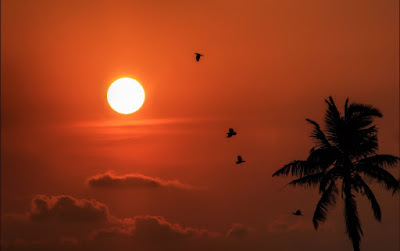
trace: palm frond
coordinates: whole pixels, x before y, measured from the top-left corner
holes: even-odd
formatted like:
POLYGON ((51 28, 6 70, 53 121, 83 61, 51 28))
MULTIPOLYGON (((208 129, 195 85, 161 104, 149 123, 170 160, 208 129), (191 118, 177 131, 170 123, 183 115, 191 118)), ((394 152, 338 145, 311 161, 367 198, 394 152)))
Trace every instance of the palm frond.
POLYGON ((376 165, 360 165, 354 170, 358 173, 362 173, 368 177, 375 180, 379 183, 383 184, 386 189, 389 190, 393 190, 393 194, 399 190, 400 189, 399 184, 399 180, 396 179, 391 173, 380 167, 376 165))
POLYGON ((325 101, 328 105, 325 116, 325 121, 329 135, 328 139, 330 138, 334 139, 335 135, 338 131, 341 125, 341 118, 340 113, 337 108, 334 102, 332 97, 330 95, 329 100, 330 101, 326 100, 325 101))
POLYGON ((336 197, 338 193, 338 190, 336 186, 334 181, 332 181, 327 189, 323 192, 321 197, 318 203, 315 211, 313 217, 313 222, 315 229, 317 229, 320 223, 324 222, 326 219, 328 210, 334 207, 336 203, 336 197))
POLYGON ((374 118, 377 117, 381 118, 382 116, 381 112, 377 109, 369 105, 355 103, 351 103, 348 109, 348 115, 347 117, 349 121, 351 121, 352 126, 357 126, 355 127, 361 128, 365 127, 371 124, 372 123, 374 118))
POLYGON ((308 119, 305 120, 313 125, 314 125, 314 129, 311 134, 310 136, 315 139, 316 139, 316 144, 317 142, 318 146, 326 148, 331 147, 331 145, 327 139, 324 133, 321 129, 319 125, 319 124, 312 120, 308 119))
POLYGON ((325 172, 318 172, 320 173, 311 174, 294 180, 287 184, 290 185, 295 186, 297 185, 306 186, 314 186, 318 185, 318 184, 323 176, 324 176, 325 172))
POLYGON ((389 169, 387 168, 395 167, 395 165, 399 162, 400 158, 399 157, 387 154, 377 154, 372 156, 364 158, 358 161, 359 162, 355 164, 356 167, 360 165, 361 166, 380 166, 378 167, 389 169))
POLYGON ((348 108, 348 112, 351 117, 377 117, 381 118, 382 117, 382 113, 376 108, 371 105, 362 104, 358 103, 352 103, 348 108))
POLYGON ((354 177, 356 187, 360 188, 361 189, 361 193, 362 195, 366 195, 371 204, 371 209, 373 210, 374 216, 376 220, 381 221, 381 210, 379 204, 376 199, 372 191, 362 178, 357 173, 354 177))
POLYGON ((315 166, 311 163, 307 161, 297 160, 286 165, 274 173, 272 176, 286 176, 290 174, 293 176, 299 176, 301 177, 316 172, 315 166))

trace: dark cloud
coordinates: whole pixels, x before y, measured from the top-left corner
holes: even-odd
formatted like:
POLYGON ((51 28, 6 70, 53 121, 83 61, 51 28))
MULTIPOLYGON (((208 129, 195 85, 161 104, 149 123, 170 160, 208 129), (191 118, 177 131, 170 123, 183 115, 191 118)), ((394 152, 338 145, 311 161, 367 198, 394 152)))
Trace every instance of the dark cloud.
POLYGON ((227 231, 226 235, 228 238, 239 239, 241 239, 246 237, 252 232, 254 232, 254 229, 246 226, 240 223, 236 223, 231 226, 231 228, 227 231))
POLYGON ((56 196, 36 195, 31 202, 31 207, 29 211, 29 215, 32 220, 39 221, 52 219, 69 222, 91 222, 106 221, 109 217, 108 207, 104 204, 95 200, 79 199, 66 195, 56 196))
POLYGON ((268 225, 268 231, 272 233, 279 233, 295 231, 309 231, 314 230, 313 225, 312 227, 311 221, 309 222, 306 221, 301 218, 303 216, 295 216, 289 215, 289 216, 281 214, 282 215, 277 215, 273 221, 268 225))
POLYGON ((135 226, 133 230, 133 234, 135 238, 146 239, 157 239, 161 241, 166 240, 186 238, 214 237, 218 234, 214 234, 206 230, 197 229, 193 228, 187 228, 182 226, 178 224, 171 223, 162 217, 158 216, 137 216, 134 218, 135 226))
POLYGON ((107 173, 96 175, 88 178, 87 182, 91 187, 100 188, 170 188, 187 189, 191 189, 192 187, 188 185, 184 184, 177 180, 165 180, 155 177, 151 177, 136 173, 122 175, 118 176, 112 172, 107 172, 107 173))
POLYGON ((186 238, 212 238, 221 236, 217 233, 214 233, 204 229, 200 229, 185 227, 178 224, 169 222, 164 217, 158 216, 145 215, 141 216, 136 216, 130 219, 125 219, 116 227, 112 227, 95 231, 92 238, 94 239, 103 238, 113 238, 123 236, 130 236, 136 240, 146 242, 155 240, 159 242, 178 240, 186 238))
POLYGON ((202 246, 205 242, 211 242, 224 236, 204 229, 193 228, 170 222, 162 216, 142 215, 122 219, 110 214, 108 206, 95 200, 81 199, 66 195, 55 196, 37 195, 32 200, 29 210, 24 214, 6 214, 2 216, 2 227, 8 230, 2 234, 2 247, 12 250, 115 250, 114 243, 122 244, 116 250, 130 250, 134 249, 145 250, 159 250, 164 245, 169 246, 169 250, 186 250, 195 242, 202 246), (177 245, 185 245, 186 249, 173 249, 177 245))

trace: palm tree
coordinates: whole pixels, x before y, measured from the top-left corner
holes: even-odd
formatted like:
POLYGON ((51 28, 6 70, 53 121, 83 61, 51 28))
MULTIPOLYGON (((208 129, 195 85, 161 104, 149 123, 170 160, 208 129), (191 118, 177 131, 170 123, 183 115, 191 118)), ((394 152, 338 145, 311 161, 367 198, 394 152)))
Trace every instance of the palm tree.
POLYGON ((355 196, 357 193, 368 198, 376 221, 381 221, 381 210, 376 198, 364 179, 375 181, 383 185, 386 190, 390 190, 394 193, 399 190, 399 181, 387 170, 395 166, 400 159, 396 156, 385 154, 377 154, 378 146, 376 125, 372 125, 374 117, 382 117, 381 112, 373 106, 355 103, 348 104, 348 98, 345 103, 344 114, 339 112, 332 98, 329 96, 329 101, 325 100, 328 105, 325 117, 326 128, 325 133, 316 122, 306 119, 313 127, 311 137, 315 140, 315 144, 306 160, 296 160, 286 165, 274 173, 273 176, 297 176, 298 178, 292 181, 288 185, 296 186, 315 187, 319 186, 320 199, 316 207, 313 217, 313 222, 315 229, 326 220, 328 211, 334 207, 339 193, 338 187, 341 187, 341 196, 344 201, 344 214, 347 234, 353 245, 354 251, 359 251, 361 238, 363 234, 358 214, 355 196))

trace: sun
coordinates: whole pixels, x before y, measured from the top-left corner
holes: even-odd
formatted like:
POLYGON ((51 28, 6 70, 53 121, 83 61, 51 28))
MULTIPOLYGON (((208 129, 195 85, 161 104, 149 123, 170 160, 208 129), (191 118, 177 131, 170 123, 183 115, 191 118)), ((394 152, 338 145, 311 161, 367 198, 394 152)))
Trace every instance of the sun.
POLYGON ((143 88, 139 82, 131 78, 124 77, 126 78, 121 78, 113 82, 108 89, 107 95, 107 99, 109 104, 112 109, 119 113, 124 114, 130 114, 139 110, 142 106, 144 102, 145 98, 145 93, 143 88))

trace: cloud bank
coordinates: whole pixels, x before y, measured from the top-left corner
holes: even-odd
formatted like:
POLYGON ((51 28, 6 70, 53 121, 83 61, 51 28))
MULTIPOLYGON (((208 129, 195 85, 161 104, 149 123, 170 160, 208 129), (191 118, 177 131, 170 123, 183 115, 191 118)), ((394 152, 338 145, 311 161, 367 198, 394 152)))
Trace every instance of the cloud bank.
POLYGON ((91 200, 83 199, 77 199, 71 196, 64 195, 56 196, 36 195, 31 202, 31 207, 28 214, 33 221, 40 221, 52 219, 69 222, 89 222, 106 221, 109 217, 108 207, 104 204, 92 199, 91 200))
POLYGON ((181 251, 186 250, 238 250, 234 244, 229 241, 233 238, 244 238, 252 229, 241 224, 233 224, 226 233, 222 233, 194 227, 187 227, 181 224, 172 222, 162 216, 146 215, 140 215, 124 218, 119 218, 111 214, 107 205, 94 199, 82 199, 67 195, 52 196, 40 194, 33 197, 28 210, 25 214, 6 214, 2 216, 2 227, 8 230, 2 237, 1 246, 7 250, 17 250, 21 251, 30 250, 97 250, 144 250, 148 251, 165 250, 181 251))

